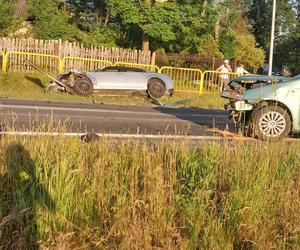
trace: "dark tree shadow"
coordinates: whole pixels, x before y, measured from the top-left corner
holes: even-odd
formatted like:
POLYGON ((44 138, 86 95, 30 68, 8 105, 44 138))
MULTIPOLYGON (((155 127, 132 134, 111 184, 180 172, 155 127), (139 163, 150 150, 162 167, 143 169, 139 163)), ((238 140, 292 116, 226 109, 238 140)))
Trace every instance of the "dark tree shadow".
POLYGON ((0 249, 38 249, 38 242, 39 238, 37 228, 36 206, 39 205, 46 209, 53 210, 55 205, 46 188, 41 184, 39 179, 37 178, 35 164, 31 158, 29 153, 21 143, 12 143, 7 148, 5 155, 5 165, 0 171, 0 223, 0 249))
POLYGON ((227 111, 219 109, 194 108, 176 108, 160 107, 156 107, 153 109, 165 114, 171 115, 179 119, 187 121, 196 125, 198 125, 211 129, 228 130, 231 132, 236 132, 236 128, 233 122, 229 118, 229 114, 227 111))
POLYGON ((26 74, 25 78, 30 81, 32 82, 41 88, 45 88, 44 84, 43 83, 39 78, 28 76, 26 74))

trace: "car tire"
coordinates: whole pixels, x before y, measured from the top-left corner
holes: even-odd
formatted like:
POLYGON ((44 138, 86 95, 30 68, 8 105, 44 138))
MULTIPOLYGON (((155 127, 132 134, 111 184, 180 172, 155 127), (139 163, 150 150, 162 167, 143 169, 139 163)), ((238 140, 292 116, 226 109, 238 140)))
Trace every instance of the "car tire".
POLYGON ((291 118, 287 110, 277 105, 271 105, 269 106, 263 107, 255 110, 254 109, 252 113, 248 123, 248 135, 262 140, 266 140, 273 141, 280 140, 288 136, 291 130, 291 118))
POLYGON ((75 80, 74 82, 74 86, 73 86, 75 94, 83 96, 88 96, 92 94, 93 92, 93 85, 90 79, 87 77, 83 75, 78 75, 75 80))
POLYGON ((148 81, 147 92, 150 97, 154 99, 158 99, 165 95, 166 90, 166 87, 165 83, 161 80, 157 78, 153 78, 148 81))

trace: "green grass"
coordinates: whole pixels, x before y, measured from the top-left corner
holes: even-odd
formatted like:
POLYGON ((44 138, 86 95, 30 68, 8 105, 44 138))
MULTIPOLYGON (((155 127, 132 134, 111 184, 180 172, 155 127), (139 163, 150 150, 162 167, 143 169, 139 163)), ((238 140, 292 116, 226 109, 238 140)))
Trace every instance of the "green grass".
MULTIPOLYGON (((44 93, 44 88, 48 81, 48 79, 38 74, 9 73, 5 74, 0 74, 0 96, 15 98, 41 99, 67 101, 84 102, 94 102, 107 104, 148 105, 152 105, 149 99, 143 97, 131 96, 98 96, 84 97, 76 96, 65 93, 57 93, 51 92, 47 94, 44 93)), ((185 106, 199 108, 223 108, 225 101, 221 98, 220 98, 218 93, 204 94, 200 96, 196 93, 176 92, 175 96, 170 98, 162 98, 161 102, 172 103, 188 99, 192 100, 185 106)))
POLYGON ((177 143, 163 142, 158 145, 139 145, 130 141, 116 144, 103 140, 89 144, 84 143, 75 138, 49 137, 24 138, 6 137, 0 140, 0 249, 33 249, 37 246, 47 249, 300 249, 300 153, 299 146, 286 143, 274 144, 240 143, 209 143, 197 149, 186 147, 185 142, 177 143))

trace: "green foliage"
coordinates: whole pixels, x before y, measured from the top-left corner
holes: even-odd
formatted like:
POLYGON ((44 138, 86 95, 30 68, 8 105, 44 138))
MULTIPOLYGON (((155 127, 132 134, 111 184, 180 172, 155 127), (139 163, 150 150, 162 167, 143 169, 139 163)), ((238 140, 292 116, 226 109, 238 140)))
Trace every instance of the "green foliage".
POLYGON ((36 38, 47 39, 60 39, 72 41, 82 41, 82 35, 80 30, 73 25, 69 23, 69 17, 61 10, 59 8, 63 1, 59 0, 50 1, 46 0, 31 0, 30 5, 30 13, 35 19, 35 23, 34 30, 36 38))
MULTIPOLYGON (((246 9, 248 9, 248 16, 252 23, 251 30, 255 36, 257 40, 258 43, 264 48, 269 48, 270 31, 271 23, 271 10, 270 5, 268 5, 267 1, 263 0, 253 0, 249 1, 244 1, 246 6, 246 9)), ((270 3, 271 5, 271 1, 269 1, 270 3)))
POLYGON ((118 38, 118 32, 115 31, 115 30, 107 28, 99 28, 92 33, 85 37, 84 41, 82 42, 87 46, 95 46, 104 45, 107 47, 116 47, 116 42, 118 38))
POLYGON ((257 68, 261 67, 263 65, 265 58, 265 53, 263 49, 257 44, 255 36, 249 32, 248 27, 248 20, 240 17, 240 18, 236 19, 234 23, 232 24, 231 29, 233 34, 235 38, 235 46, 234 53, 233 57, 238 61, 243 63, 247 68, 255 72, 257 68))
POLYGON ((130 29, 130 26, 133 26, 139 29, 142 35, 146 35, 153 39, 157 39, 164 42, 167 42, 175 39, 175 35, 174 33, 177 23, 179 19, 179 10, 177 4, 173 3, 159 3, 151 4, 146 2, 139 5, 136 0, 126 0, 122 1, 116 0, 108 0, 108 6, 110 9, 112 14, 114 18, 119 18, 124 28, 130 29))
POLYGON ((299 61, 300 63, 300 33, 299 31, 295 31, 283 40, 281 42, 277 47, 277 60, 280 60, 283 64, 284 65, 288 67, 290 71, 293 75, 300 74, 300 66, 299 61))
POLYGON ((235 51, 234 58, 254 70, 262 66, 264 62, 265 56, 264 52, 261 48, 257 48, 256 45, 255 37, 251 34, 237 34, 236 37, 237 42, 235 51))
POLYGON ((61 15, 45 16, 44 17, 44 18, 39 20, 34 27, 36 37, 43 39, 60 39, 67 40, 73 42, 78 41, 82 41, 83 37, 83 35, 81 31, 74 26, 68 23, 68 17, 62 14, 61 15))
POLYGON ((233 33, 234 32, 229 32, 226 30, 222 30, 219 39, 219 48, 225 58, 234 58, 235 49, 236 43, 236 39, 233 33))
POLYGON ((223 58, 223 56, 218 47, 218 45, 212 35, 208 35, 201 37, 199 44, 197 48, 198 55, 211 57, 218 58, 223 58))
MULTIPOLYGON (((289 1, 283 0, 277 0, 276 18, 275 51, 274 49, 275 58, 274 64, 279 68, 285 65, 290 67, 290 69, 294 74, 299 72, 299 64, 298 51, 295 45, 297 42, 297 34, 299 30, 299 25, 300 21, 299 17, 300 9, 299 1, 293 0, 289 1)), ((251 30, 255 36, 258 42, 265 50, 268 54, 270 44, 271 18, 272 7, 273 1, 257 0, 243 1, 244 8, 247 10, 247 15, 250 20, 251 30)))
POLYGON ((16 30, 18 24, 17 20, 15 16, 14 10, 14 6, 11 2, 4 0, 0 0, 0 36, 6 36, 11 32, 15 30, 16 30))
POLYGON ((147 17, 143 22, 142 28, 146 35, 164 41, 162 42, 167 42, 175 39, 175 31, 176 25, 179 20, 179 10, 176 4, 172 3, 162 3, 154 5, 150 9, 149 7, 145 8, 144 15, 147 17))
MULTIPOLYGON (((44 137, 27 138, 7 136, 0 141, 1 156, 0 175, 0 246, 4 249, 36 249, 40 248, 63 249, 243 249, 265 248, 270 249, 298 249, 300 245, 299 233, 300 227, 300 217, 298 212, 300 208, 299 185, 300 159, 299 146, 289 143, 271 144, 265 143, 263 149, 257 150, 257 142, 215 143, 207 143, 196 149, 188 147, 185 142, 160 142, 148 144, 131 141, 116 143, 103 139, 89 144, 81 142, 78 138, 54 137, 44 137)), ((45 121, 46 127, 53 132, 53 121, 45 121)))

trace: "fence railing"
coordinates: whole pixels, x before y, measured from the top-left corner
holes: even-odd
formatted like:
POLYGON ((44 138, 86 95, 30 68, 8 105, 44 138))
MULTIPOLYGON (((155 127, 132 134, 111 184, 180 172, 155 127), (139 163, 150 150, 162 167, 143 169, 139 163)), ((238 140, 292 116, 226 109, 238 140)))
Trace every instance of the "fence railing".
POLYGON ((200 91, 201 87, 201 79, 203 74, 201 70, 197 69, 170 67, 166 66, 161 68, 159 72, 165 74, 169 75, 171 79, 172 79, 176 90, 185 91, 200 91))
POLYGON ((224 89, 224 88, 229 82, 231 80, 237 76, 238 76, 238 74, 233 72, 225 73, 224 72, 208 70, 209 71, 205 71, 202 76, 202 82, 201 84, 202 88, 200 88, 200 92, 206 91, 207 92, 212 92, 218 90, 220 91, 224 89))
POLYGON ((5 54, 3 65, 4 63, 3 70, 4 72, 11 71, 15 72, 17 71, 21 71, 32 72, 34 69, 28 65, 24 63, 24 60, 28 60, 38 65, 48 72, 51 73, 56 73, 56 74, 60 72, 61 59, 58 56, 52 55, 33 53, 22 52, 14 51, 10 51, 5 54))
POLYGON ((87 58, 67 56, 62 58, 54 55, 43 54, 12 51, 5 52, 0 51, 0 58, 2 58, 2 72, 14 71, 12 72, 19 71, 31 72, 35 70, 24 62, 25 59, 31 61, 45 70, 50 73, 57 74, 74 68, 79 70, 88 71, 93 71, 106 66, 120 66, 135 67, 153 71, 159 73, 166 74, 173 80, 176 91, 195 92, 200 93, 218 91, 222 90, 227 83, 233 78, 238 75, 235 73, 225 73, 209 70, 203 72, 199 69, 172 67, 165 66, 160 68, 155 65, 120 62, 113 63, 107 60, 102 60, 87 58))

